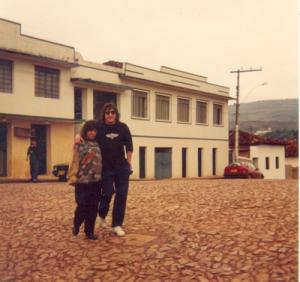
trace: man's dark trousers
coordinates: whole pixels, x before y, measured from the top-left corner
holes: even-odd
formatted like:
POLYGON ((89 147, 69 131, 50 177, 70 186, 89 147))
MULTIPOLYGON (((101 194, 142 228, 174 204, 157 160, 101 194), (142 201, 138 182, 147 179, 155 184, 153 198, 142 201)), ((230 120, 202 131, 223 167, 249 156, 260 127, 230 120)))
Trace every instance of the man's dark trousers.
POLYGON ((125 214, 127 197, 128 191, 130 170, 128 166, 124 168, 116 171, 102 170, 102 191, 100 199, 99 212, 99 216, 104 219, 108 213, 111 200, 115 191, 115 196, 112 217, 112 227, 118 226, 122 226, 124 220, 125 214))
POLYGON ((30 168, 31 178, 32 180, 36 180, 38 176, 39 170, 39 161, 36 159, 35 158, 31 158, 30 161, 30 168))
POLYGON ((84 221, 85 224, 84 231, 88 236, 94 233, 95 222, 96 220, 99 201, 100 191, 100 182, 92 182, 94 183, 82 184, 75 184, 75 198, 77 206, 75 210, 74 223, 74 227, 79 229, 79 228, 84 221))

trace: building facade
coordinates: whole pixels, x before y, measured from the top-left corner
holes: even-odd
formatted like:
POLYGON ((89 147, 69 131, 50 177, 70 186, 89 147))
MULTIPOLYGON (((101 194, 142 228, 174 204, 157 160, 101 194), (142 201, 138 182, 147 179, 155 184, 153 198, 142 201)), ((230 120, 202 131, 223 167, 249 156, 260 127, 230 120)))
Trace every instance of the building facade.
POLYGON ((101 108, 107 101, 116 103, 121 113, 121 120, 128 124, 132 134, 134 146, 133 165, 134 172, 132 178, 141 179, 222 176, 224 168, 228 162, 228 110, 229 88, 207 82, 205 77, 165 67, 155 70, 127 63, 111 62, 100 64, 87 61, 72 47, 22 35, 20 24, 0 19, 0 171, 0 175, 24 178, 29 177, 29 168, 26 162, 26 153, 31 137, 37 137, 41 155, 40 174, 50 174, 54 164, 68 162, 70 158, 75 133, 79 131, 81 125, 84 120, 99 118, 101 108))

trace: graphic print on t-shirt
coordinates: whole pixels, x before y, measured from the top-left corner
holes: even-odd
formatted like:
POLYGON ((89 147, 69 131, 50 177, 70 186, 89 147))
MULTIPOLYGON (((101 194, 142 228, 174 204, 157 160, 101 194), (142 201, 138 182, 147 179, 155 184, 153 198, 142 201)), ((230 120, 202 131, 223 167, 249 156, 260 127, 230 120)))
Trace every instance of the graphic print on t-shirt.
POLYGON ((113 141, 113 139, 118 137, 120 135, 116 133, 110 133, 105 135, 107 136, 105 137, 112 139, 113 141))

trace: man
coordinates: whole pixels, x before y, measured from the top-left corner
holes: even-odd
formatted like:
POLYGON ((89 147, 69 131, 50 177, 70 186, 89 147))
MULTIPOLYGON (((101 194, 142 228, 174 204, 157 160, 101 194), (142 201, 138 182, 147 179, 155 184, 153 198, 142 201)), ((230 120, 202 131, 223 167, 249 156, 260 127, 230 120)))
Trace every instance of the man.
POLYGON ((39 157, 38 153, 37 142, 35 139, 31 139, 31 143, 27 151, 27 156, 26 160, 28 161, 29 158, 30 162, 30 168, 31 180, 29 181, 36 183, 39 171, 39 157))

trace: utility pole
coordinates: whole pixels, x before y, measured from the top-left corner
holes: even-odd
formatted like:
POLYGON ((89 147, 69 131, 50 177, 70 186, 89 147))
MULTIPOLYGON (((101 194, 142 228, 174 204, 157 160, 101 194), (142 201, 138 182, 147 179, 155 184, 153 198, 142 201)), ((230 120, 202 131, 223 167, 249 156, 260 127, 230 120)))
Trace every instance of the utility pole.
POLYGON ((237 73, 237 77, 236 96, 237 96, 236 101, 236 106, 235 125, 235 141, 234 158, 234 162, 236 162, 238 161, 239 151, 239 105, 239 96, 240 86, 239 88, 240 73, 247 72, 262 71, 262 68, 258 69, 253 69, 251 68, 247 70, 239 69, 234 71, 230 71, 230 73, 237 73))

